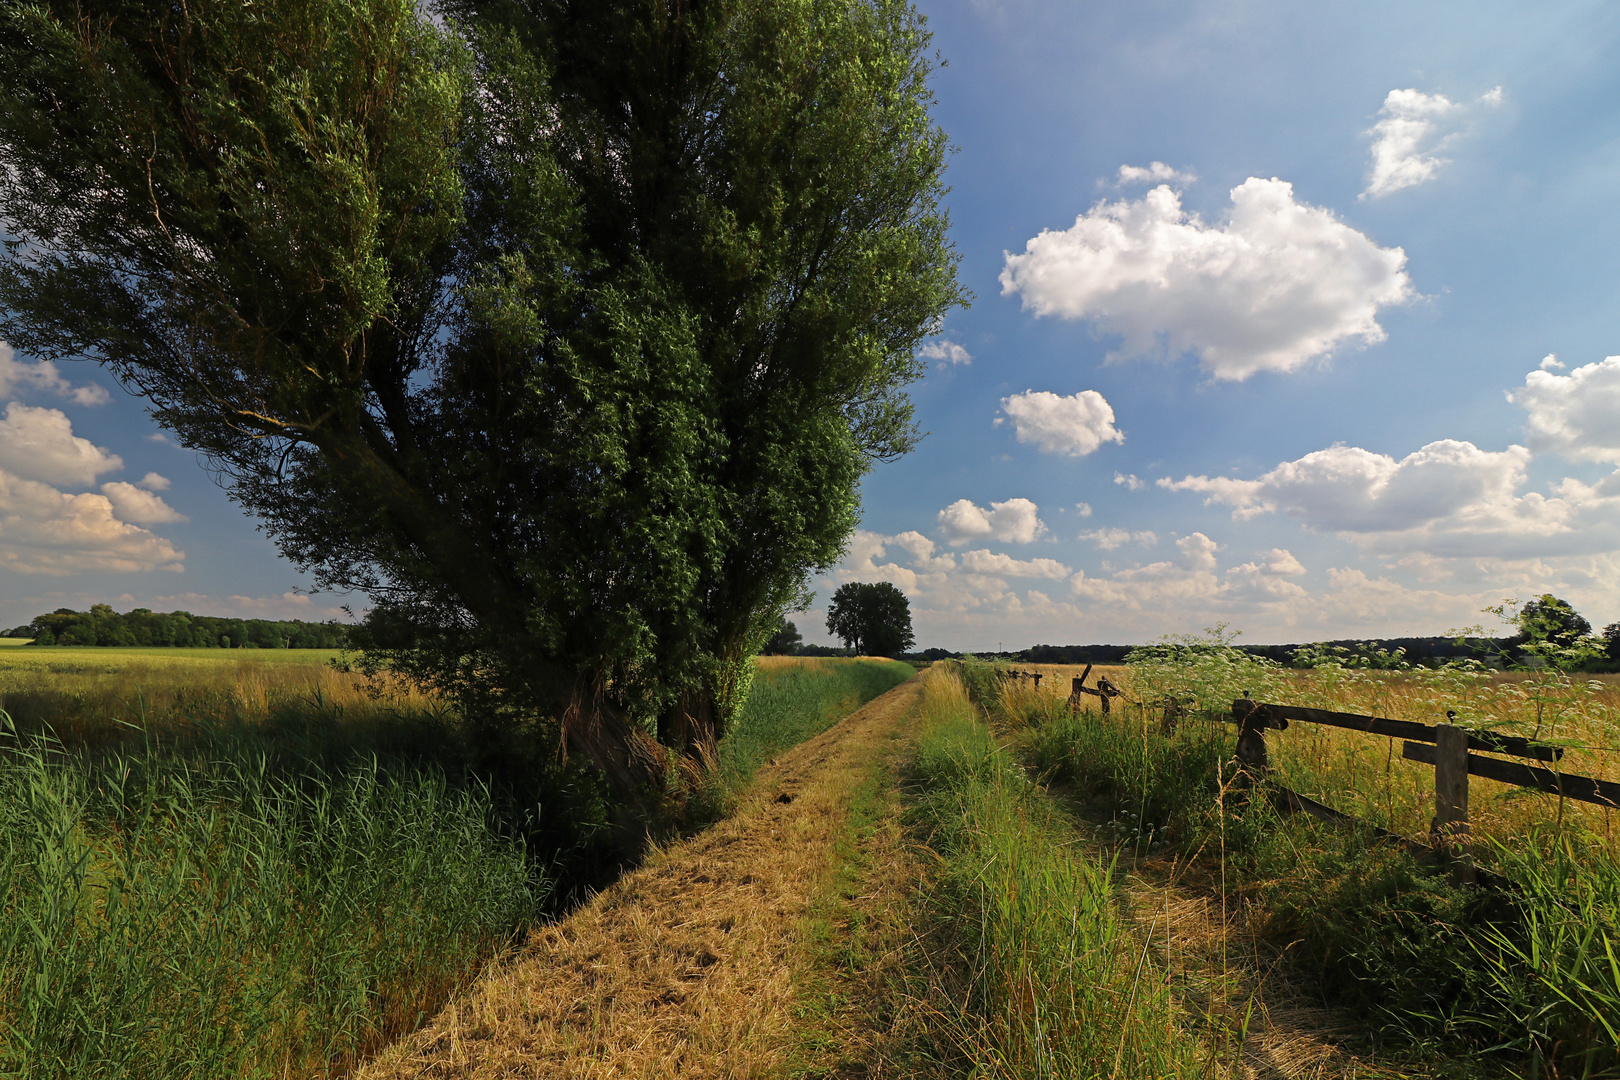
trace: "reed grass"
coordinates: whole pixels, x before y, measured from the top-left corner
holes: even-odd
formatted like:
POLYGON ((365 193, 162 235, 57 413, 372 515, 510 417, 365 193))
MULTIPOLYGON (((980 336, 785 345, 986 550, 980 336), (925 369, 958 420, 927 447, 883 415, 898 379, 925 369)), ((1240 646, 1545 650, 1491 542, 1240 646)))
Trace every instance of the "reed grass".
POLYGON ((937 664, 925 687, 924 720, 916 745, 912 819, 940 860, 926 902, 930 946, 925 967, 916 977, 943 1050, 983 1077, 1132 1077, 1198 1075, 1205 1071, 1207 1054, 1177 1030, 1172 1002, 1145 942, 1136 940, 1121 914, 1115 893, 1114 866, 1088 858, 1064 815, 1024 773, 980 721, 960 677, 937 664))
POLYGON ((266 1077, 334 1075, 369 1049, 413 1026, 535 912, 544 890, 516 841, 498 833, 487 790, 451 783, 431 769, 389 770, 372 760, 295 776, 276 770, 262 741, 243 733, 213 740, 202 752, 182 752, 154 741, 94 755, 70 752, 48 736, 12 736, 0 760, 0 888, 6 898, 0 930, 0 1074, 33 1077, 266 1077))

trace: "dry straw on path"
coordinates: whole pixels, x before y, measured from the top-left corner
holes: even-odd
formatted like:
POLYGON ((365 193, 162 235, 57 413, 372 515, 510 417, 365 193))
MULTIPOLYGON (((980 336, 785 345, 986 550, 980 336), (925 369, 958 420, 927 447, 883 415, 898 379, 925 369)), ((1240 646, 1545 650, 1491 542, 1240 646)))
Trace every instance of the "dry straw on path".
POLYGON ((356 1075, 363 1080, 523 1077, 747 1077, 780 1073, 793 1054, 794 968, 801 960, 804 923, 833 862, 833 847, 847 818, 854 790, 875 759, 888 751, 902 722, 915 713, 920 689, 915 679, 876 699, 831 729, 782 755, 777 766, 766 770, 736 813, 707 832, 663 850, 563 921, 536 931, 519 953, 452 1000, 425 1029, 392 1047, 356 1075))

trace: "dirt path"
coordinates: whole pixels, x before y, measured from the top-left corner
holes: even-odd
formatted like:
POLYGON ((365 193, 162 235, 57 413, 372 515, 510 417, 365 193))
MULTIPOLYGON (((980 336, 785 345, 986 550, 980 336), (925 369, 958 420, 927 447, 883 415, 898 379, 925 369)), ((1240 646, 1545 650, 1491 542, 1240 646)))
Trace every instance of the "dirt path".
POLYGON ((565 920, 535 932, 519 953, 453 999, 427 1027, 390 1048, 355 1075, 364 1080, 521 1077, 752 1077, 780 1072, 794 1053, 792 1027, 798 992, 794 973, 804 954, 802 939, 812 905, 824 885, 856 791, 875 761, 889 757, 918 706, 920 683, 915 679, 872 701, 833 728, 785 754, 766 770, 735 816, 656 855, 565 920))
POLYGON ((1179 880, 1179 867, 1165 859, 1149 859, 1132 866, 1125 885, 1139 933, 1147 939, 1170 978, 1172 991, 1190 1028, 1224 1044, 1220 1049, 1242 1080, 1317 1080, 1394 1077, 1404 1075, 1348 1051, 1340 1041, 1357 1033, 1360 1026, 1351 1018, 1321 1005, 1314 989, 1289 979, 1279 951, 1245 930, 1237 913, 1222 910, 1218 889, 1199 887, 1179 880))

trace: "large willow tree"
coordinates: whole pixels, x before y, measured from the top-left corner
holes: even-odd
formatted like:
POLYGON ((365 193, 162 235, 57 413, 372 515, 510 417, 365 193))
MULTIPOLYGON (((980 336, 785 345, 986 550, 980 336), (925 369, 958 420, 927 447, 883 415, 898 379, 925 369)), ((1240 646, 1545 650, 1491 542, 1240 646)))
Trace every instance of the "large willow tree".
POLYGON ((928 116, 926 36, 914 11, 896 0, 458 0, 426 14, 411 0, 0 1, 0 214, 8 248, 0 275, 0 335, 35 358, 95 358, 152 403, 154 417, 216 466, 232 495, 321 586, 369 594, 371 655, 491 715, 538 720, 604 771, 625 797, 659 781, 671 750, 701 759, 745 694, 748 657, 802 593, 808 574, 835 561, 857 517, 857 481, 872 462, 907 452, 916 438, 905 393, 920 338, 961 297, 940 201, 945 138, 928 116))

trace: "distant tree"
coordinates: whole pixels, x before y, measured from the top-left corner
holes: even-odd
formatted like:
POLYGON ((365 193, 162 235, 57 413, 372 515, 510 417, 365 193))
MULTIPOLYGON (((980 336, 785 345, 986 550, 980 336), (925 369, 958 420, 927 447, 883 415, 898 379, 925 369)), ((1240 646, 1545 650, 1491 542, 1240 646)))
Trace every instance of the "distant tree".
POLYGON ((1576 612, 1571 604, 1547 592, 1515 608, 1516 601, 1508 601, 1483 609, 1516 627, 1518 632, 1501 643, 1502 650, 1514 664, 1538 667, 1544 664, 1566 670, 1577 668, 1605 651, 1605 642, 1592 636, 1591 623, 1576 612))
POLYGON ((797 652, 802 644, 802 637, 793 622, 784 618, 780 627, 766 643, 762 650, 763 655, 791 655, 797 652))
POLYGON ((834 593, 828 608, 827 629, 859 654, 892 657, 909 649, 914 643, 908 600, 904 593, 890 582, 873 583, 847 583, 834 593))
POLYGON ((1577 613, 1571 604, 1549 593, 1526 602, 1519 611, 1515 620, 1523 640, 1530 642, 1549 642, 1562 647, 1570 647, 1579 640, 1592 635, 1592 627, 1589 621, 1577 613))
POLYGON ((1602 636, 1606 656, 1611 660, 1620 661, 1620 622, 1607 624, 1603 629, 1602 636))
POLYGON ((750 660, 816 571, 833 564, 857 519, 859 478, 876 462, 906 453, 918 438, 904 387, 923 373, 917 346, 963 298, 942 204, 946 136, 929 118, 931 49, 921 16, 904 0, 505 3, 494 0, 200 0, 187 4, 42 0, 0 7, 0 338, 38 359, 95 358, 153 405, 153 417, 206 459, 290 559, 322 586, 368 594, 367 656, 461 700, 467 715, 502 722, 594 763, 627 801, 661 789, 668 752, 703 760, 746 694, 750 660))

